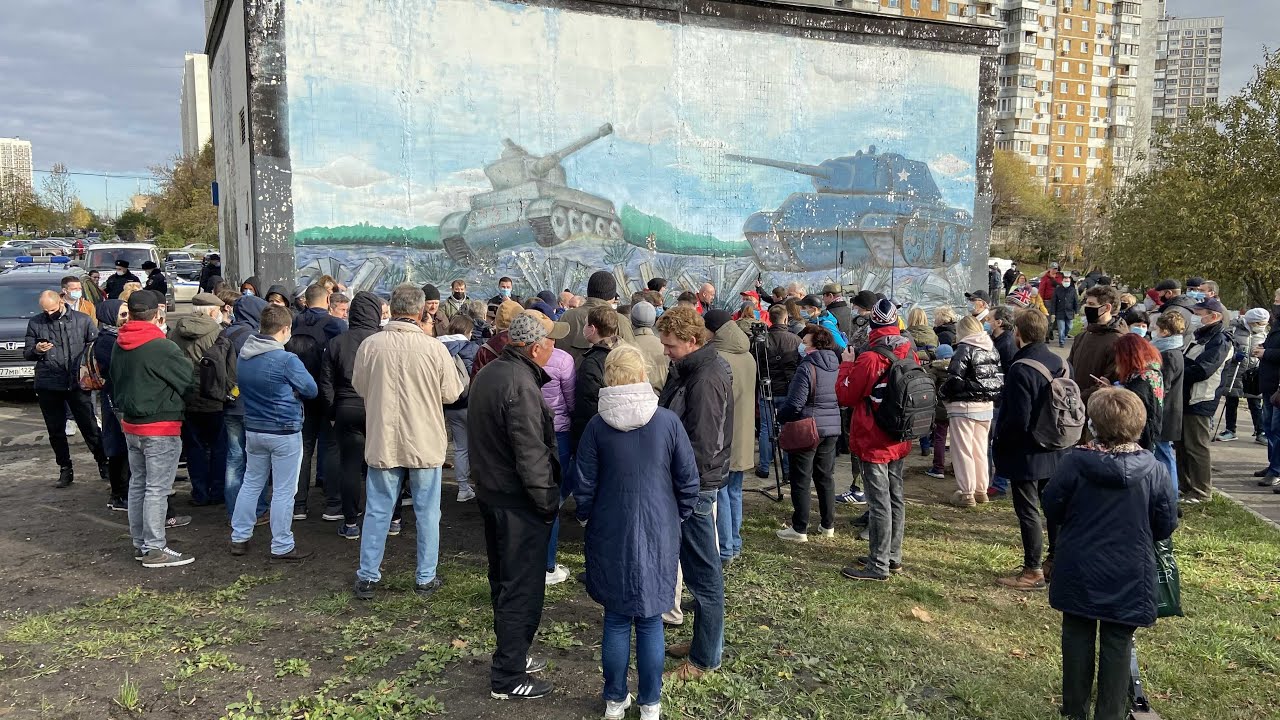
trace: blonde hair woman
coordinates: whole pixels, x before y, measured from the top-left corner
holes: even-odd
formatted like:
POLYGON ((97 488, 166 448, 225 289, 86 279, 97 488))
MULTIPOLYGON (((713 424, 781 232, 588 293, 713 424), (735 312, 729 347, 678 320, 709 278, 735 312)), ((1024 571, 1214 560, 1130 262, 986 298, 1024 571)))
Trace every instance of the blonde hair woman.
POLYGON ((586 426, 577 449, 576 517, 585 524, 586 587, 590 596, 604 608, 602 658, 606 718, 621 718, 632 701, 627 682, 631 632, 635 630, 639 701, 642 720, 658 718, 665 648, 661 615, 669 609, 674 596, 681 540, 681 523, 692 514, 698 498, 699 476, 690 441, 677 415, 659 405, 646 376, 644 356, 636 347, 623 343, 610 352, 604 362, 604 386, 599 392, 599 413, 586 426))
POLYGON ((994 412, 994 400, 998 398, 1003 386, 1000 359, 989 336, 985 333, 981 324, 971 316, 966 316, 958 322, 957 334, 959 339, 949 366, 947 378, 938 391, 944 401, 950 423, 953 463, 958 488, 953 497, 953 504, 960 507, 970 507, 988 500, 987 490, 989 483, 988 445, 990 426, 994 412))
POLYGON ((957 315, 951 307, 943 306, 934 310, 934 329, 939 345, 950 345, 954 347, 956 343, 956 333, 957 315))

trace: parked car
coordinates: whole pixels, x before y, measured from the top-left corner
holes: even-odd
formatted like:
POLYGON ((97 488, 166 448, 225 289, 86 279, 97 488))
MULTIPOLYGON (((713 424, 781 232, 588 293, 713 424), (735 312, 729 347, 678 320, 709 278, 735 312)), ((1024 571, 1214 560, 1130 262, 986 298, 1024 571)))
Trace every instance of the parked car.
POLYGON ((185 246, 180 250, 188 252, 195 258, 203 258, 207 253, 217 252, 217 247, 206 243, 193 243, 185 246))
POLYGON ((70 248, 52 239, 46 238, 27 241, 25 247, 28 255, 35 257, 62 256, 70 256, 71 252, 70 248))
MULTIPOLYGON (((151 261, 162 267, 162 263, 159 251, 154 245, 143 243, 98 243, 89 248, 81 262, 85 272, 98 270, 103 281, 113 272, 117 261, 122 259, 127 261, 131 272, 138 276, 140 280, 145 280, 141 265, 147 261, 151 261)), ((174 283, 170 282, 166 300, 168 311, 172 312, 177 308, 174 292, 174 283)))
POLYGON ((84 276, 80 269, 66 262, 50 262, 54 257, 42 262, 25 262, 0 273, 0 387, 9 388, 32 387, 35 363, 22 358, 28 320, 41 311, 38 301, 39 294, 45 290, 59 291, 61 279, 68 274, 84 276))

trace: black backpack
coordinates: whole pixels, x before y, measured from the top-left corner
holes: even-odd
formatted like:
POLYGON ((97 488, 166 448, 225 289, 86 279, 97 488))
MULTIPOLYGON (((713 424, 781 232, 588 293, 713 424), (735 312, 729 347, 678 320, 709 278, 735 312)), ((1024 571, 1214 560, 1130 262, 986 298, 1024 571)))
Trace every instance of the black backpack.
POLYGON ((930 375, 915 360, 914 355, 909 355, 909 359, 900 359, 887 347, 880 345, 869 350, 889 360, 890 365, 877 381, 868 400, 872 416, 881 429, 895 441, 909 441, 923 437, 931 432, 936 406, 936 387, 930 375))
POLYGON ((200 398, 222 403, 233 402, 239 397, 237 374, 238 353, 236 349, 235 338, 250 331, 248 327, 241 327, 221 333, 210 348, 205 351, 198 364, 198 384, 197 393, 200 398))
POLYGON ((323 324, 304 324, 297 328, 285 346, 286 350, 298 356, 304 366, 315 381, 319 382, 324 351, 328 341, 323 324))

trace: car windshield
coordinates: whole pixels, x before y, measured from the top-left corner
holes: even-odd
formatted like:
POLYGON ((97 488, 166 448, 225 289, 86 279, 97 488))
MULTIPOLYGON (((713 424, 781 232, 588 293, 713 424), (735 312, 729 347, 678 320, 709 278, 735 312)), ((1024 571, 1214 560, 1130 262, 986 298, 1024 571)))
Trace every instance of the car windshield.
POLYGON ((140 268, 141 264, 152 258, 152 250, 143 248, 94 248, 88 250, 86 259, 84 263, 85 267, 105 269, 113 268, 116 262, 122 259, 128 261, 131 270, 140 268))
POLYGON ((23 256, 26 252, 25 248, 17 247, 11 247, 7 248, 0 248, 0 257, 16 257, 23 256))
POLYGON ((39 293, 46 289, 53 290, 59 289, 59 281, 62 276, 52 275, 47 287, 31 283, 25 283, 13 285, 0 285, 0 318, 31 318, 41 311, 39 304, 39 293))

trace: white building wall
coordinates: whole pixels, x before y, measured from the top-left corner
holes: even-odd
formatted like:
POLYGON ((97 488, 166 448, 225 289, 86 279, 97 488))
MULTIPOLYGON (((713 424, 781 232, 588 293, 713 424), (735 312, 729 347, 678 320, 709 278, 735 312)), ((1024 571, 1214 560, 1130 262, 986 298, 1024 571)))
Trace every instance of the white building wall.
POLYGON ((210 72, 210 104, 212 109, 216 175, 219 191, 219 242, 223 250, 224 276, 242 278, 254 274, 252 229, 251 176, 248 81, 243 0, 233 0, 220 44, 214 51, 210 72), (237 248, 236 254, 228 255, 229 248, 237 248))
POLYGON ((203 54, 187 53, 185 57, 181 104, 182 150, 184 155, 197 155, 211 137, 212 129, 208 56, 203 54))
POLYGON ((30 142, 16 138, 0 138, 0 181, 6 180, 11 173, 23 179, 29 186, 33 183, 32 162, 32 146, 30 142))

